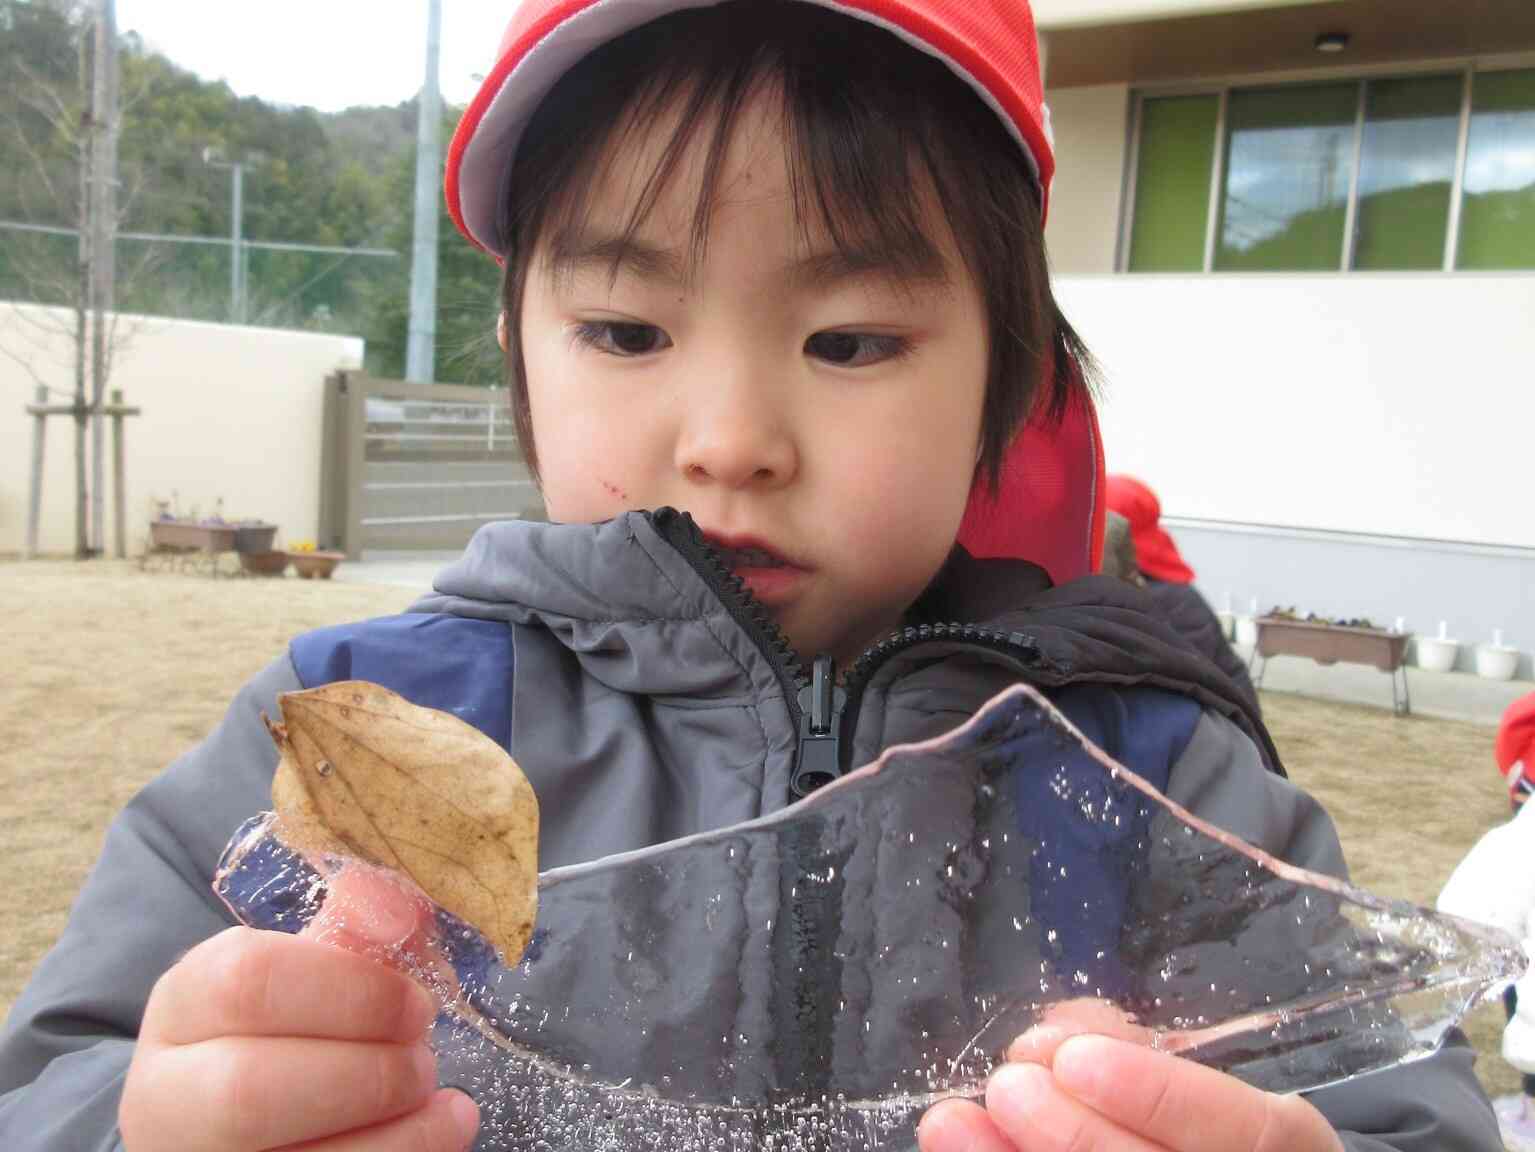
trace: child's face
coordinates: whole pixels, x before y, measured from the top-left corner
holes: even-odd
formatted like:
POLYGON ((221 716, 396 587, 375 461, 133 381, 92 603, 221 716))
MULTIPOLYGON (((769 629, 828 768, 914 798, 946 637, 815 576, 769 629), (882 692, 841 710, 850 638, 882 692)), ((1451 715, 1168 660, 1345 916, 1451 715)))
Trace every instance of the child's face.
POLYGON ((689 242, 707 128, 627 250, 614 248, 666 132, 622 134, 602 165, 583 235, 542 241, 528 271, 520 336, 543 490, 552 521, 595 522, 635 509, 670 505, 690 512, 804 656, 827 652, 846 662, 898 624, 951 551, 975 476, 988 355, 982 299, 935 204, 925 211, 943 266, 930 278, 897 280, 886 267, 849 267, 814 227, 809 245, 794 210, 776 101, 759 97, 742 113, 727 155, 703 259, 688 275, 689 242), (571 256, 569 276, 556 273, 556 255, 571 256))

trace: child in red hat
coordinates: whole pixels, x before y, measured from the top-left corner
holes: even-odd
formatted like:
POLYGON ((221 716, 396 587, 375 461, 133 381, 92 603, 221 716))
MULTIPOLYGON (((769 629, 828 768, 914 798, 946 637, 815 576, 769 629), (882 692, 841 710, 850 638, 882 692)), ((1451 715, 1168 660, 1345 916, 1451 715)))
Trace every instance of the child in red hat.
POLYGON ((1511 807, 1517 813, 1535 789, 1535 713, 1535 693, 1530 693, 1513 702, 1503 714, 1495 743, 1494 757, 1498 769, 1508 787, 1511 807))
MULTIPOLYGON (((1528 955, 1535 955, 1535 809, 1525 803, 1531 789, 1527 773, 1535 769, 1535 693, 1529 693, 1511 704, 1502 718, 1494 746, 1495 761, 1509 787, 1514 819, 1487 832, 1460 862, 1437 898, 1439 910, 1498 927, 1521 940, 1528 955)), ((1521 1094, 1500 1097, 1494 1104, 1506 1148, 1513 1152, 1535 1152, 1535 971, 1508 986, 1503 997, 1508 1020, 1502 1039, 1502 1057, 1521 1073, 1521 1094)))
MULTIPOLYGON (((124 811, 57 947, 16 1003, 0 1041, 0 1147, 18 1152, 465 1149, 475 1137, 475 1103, 438 1083, 422 995, 400 974, 313 938, 239 928, 207 890, 223 844, 268 799, 275 753, 258 720, 281 693, 346 679, 370 680, 470 721, 513 753, 539 796, 541 867, 575 864, 763 817, 894 745, 941 735, 1018 680, 1036 684, 1092 739, 1185 807, 1291 863, 1342 874, 1337 835, 1316 802, 1285 779, 1270 738, 1239 691, 1118 581, 1091 578, 1102 536, 1102 460, 1079 340, 1054 302, 1043 242, 1054 164, 1030 7, 1022 0, 531 0, 520 7, 448 156, 447 200, 465 235, 504 264, 501 334, 518 431, 551 519, 488 525, 410 614, 303 635, 238 697, 222 727, 124 811)), ((1498 1138, 1463 1046, 1303 1097, 1270 1095, 1208 1068, 1120 1039, 1055 1033, 997 1071, 982 1104, 952 1099, 929 1111, 917 1135, 925 1152, 1092 1149, 1272 1152, 1488 1147, 1498 1138)), ((1089 968, 1116 965, 1125 909, 1152 839, 1126 834, 1089 853, 1064 828, 1042 830, 1042 851, 1071 853, 1072 906, 1109 910, 1062 946, 1089 968)), ((689 984, 718 1036, 796 1009, 793 994, 701 967, 657 976, 689 984)), ((803 909, 775 872, 751 907, 789 956, 803 909)), ((418 927, 381 895, 370 918, 346 918, 356 945, 398 944, 418 927)), ((640 1071, 684 1057, 614 1014, 611 1040, 640 1071)), ((822 1052, 772 1053, 781 1080, 829 1095, 822 1052)), ((899 994, 914 1017, 936 1010, 913 980, 899 994)), ((599 973, 610 952, 594 941, 575 967, 599 973)))

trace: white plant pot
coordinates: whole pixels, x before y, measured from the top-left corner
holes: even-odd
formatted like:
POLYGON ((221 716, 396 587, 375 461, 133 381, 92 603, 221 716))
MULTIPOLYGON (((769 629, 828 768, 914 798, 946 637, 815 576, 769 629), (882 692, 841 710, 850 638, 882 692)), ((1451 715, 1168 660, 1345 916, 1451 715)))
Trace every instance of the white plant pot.
POLYGON ((1236 618, 1234 614, 1229 612, 1218 612, 1216 615, 1221 627, 1223 635, 1228 641, 1234 639, 1236 626, 1236 618))
POLYGON ((1416 642, 1418 666, 1428 671, 1441 672, 1449 672, 1454 668, 1458 656, 1459 644, 1457 640, 1431 637, 1419 637, 1416 642))
POLYGON ((1251 648, 1256 646, 1258 639, 1258 626, 1255 618, 1250 616, 1241 616, 1234 619, 1234 636, 1237 643, 1245 647, 1251 648))
POLYGON ((1479 645, 1475 651, 1475 662, 1478 675, 1488 679, 1505 681, 1513 679, 1518 665, 1520 653, 1517 649, 1490 645, 1479 645))

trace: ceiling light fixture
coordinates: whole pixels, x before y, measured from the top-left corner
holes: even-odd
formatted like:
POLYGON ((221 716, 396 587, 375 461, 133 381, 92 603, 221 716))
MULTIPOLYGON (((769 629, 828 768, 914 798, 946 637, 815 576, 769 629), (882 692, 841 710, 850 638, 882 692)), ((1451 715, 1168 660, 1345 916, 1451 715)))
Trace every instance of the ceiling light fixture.
POLYGON ((1315 51, 1326 54, 1336 54, 1341 53, 1347 49, 1350 43, 1350 36, 1347 32, 1336 31, 1319 34, 1315 41, 1315 51))

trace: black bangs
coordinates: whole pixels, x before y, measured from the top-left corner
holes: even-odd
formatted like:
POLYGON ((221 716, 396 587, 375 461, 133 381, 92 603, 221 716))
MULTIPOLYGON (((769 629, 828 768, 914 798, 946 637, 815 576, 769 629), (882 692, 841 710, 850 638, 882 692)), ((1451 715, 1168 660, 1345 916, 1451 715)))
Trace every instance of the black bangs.
POLYGON ((759 94, 778 97, 794 211, 807 251, 832 250, 844 265, 889 274, 897 283, 939 280, 945 272, 942 238, 929 235, 932 206, 939 206, 985 305, 990 359, 982 426, 981 467, 994 484, 1006 449, 1021 422, 1041 403, 1058 415, 1090 363, 1080 341, 1060 316, 1050 292, 1035 179, 1022 149, 992 110, 942 63, 873 25, 796 0, 739 0, 666 16, 605 44, 563 76, 528 125, 509 176, 501 223, 507 250, 503 300, 508 322, 508 374, 520 440, 535 471, 536 454, 518 333, 523 289, 535 250, 542 243, 556 272, 581 238, 604 167, 634 133, 667 133, 644 150, 649 168, 628 176, 637 193, 611 256, 612 276, 688 156, 702 157, 687 260, 691 272, 704 260, 722 172, 744 108, 759 94))

